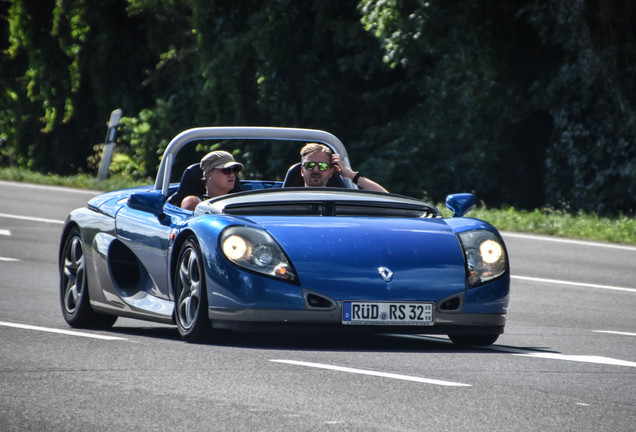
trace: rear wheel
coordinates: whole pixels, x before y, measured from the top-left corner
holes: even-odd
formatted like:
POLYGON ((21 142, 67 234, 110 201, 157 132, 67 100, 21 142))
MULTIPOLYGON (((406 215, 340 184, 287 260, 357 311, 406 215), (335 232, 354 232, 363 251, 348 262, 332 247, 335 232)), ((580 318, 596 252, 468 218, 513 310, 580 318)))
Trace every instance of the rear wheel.
POLYGON ((178 258, 174 284, 176 304, 175 316, 178 329, 183 339, 189 342, 201 342, 210 334, 211 324, 208 315, 208 305, 204 270, 200 250, 194 238, 190 238, 185 241, 180 251, 178 258))
POLYGON ((454 344, 462 346, 486 346, 491 345, 496 342, 500 334, 478 334, 472 335, 468 334, 448 334, 449 338, 454 344))
POLYGON ((90 305, 88 289, 86 262, 84 247, 79 229, 73 227, 66 238, 60 262, 60 302, 63 315, 68 324, 72 327, 102 329, 109 328, 117 321, 117 316, 105 315, 96 313, 90 305))

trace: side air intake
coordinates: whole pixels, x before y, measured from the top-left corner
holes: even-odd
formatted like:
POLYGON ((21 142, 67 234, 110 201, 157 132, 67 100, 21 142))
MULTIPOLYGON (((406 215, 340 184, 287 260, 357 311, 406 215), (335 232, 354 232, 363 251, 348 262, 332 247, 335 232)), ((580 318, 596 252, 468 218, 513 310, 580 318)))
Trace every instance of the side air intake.
POLYGON ((323 310, 328 309, 334 309, 336 306, 336 302, 325 296, 314 292, 309 292, 305 291, 305 298, 306 304, 308 309, 319 309, 323 310))
POLYGON ((442 311, 447 312, 460 311, 462 306, 462 298, 458 296, 455 296, 450 298, 444 299, 441 303, 440 301, 439 310, 442 311))

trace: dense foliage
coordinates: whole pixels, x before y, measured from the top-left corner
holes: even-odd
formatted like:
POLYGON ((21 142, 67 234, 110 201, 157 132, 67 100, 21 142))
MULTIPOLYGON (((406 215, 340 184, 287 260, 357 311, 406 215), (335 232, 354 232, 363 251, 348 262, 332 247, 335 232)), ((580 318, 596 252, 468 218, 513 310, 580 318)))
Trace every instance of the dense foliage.
MULTIPOLYGON (((113 168, 118 174, 141 178, 154 175, 162 149, 179 130, 202 125, 272 125, 325 129, 339 136, 350 150, 352 164, 395 192, 441 201, 448 192, 472 191, 492 207, 505 204, 523 208, 548 207, 606 213, 634 213, 636 206, 636 6, 631 0, 523 0, 511 3, 494 0, 304 0, 249 0, 237 1, 173 0, 0 0, 0 89, 0 164, 62 174, 95 172, 110 112, 119 107, 125 114, 117 146, 119 153, 113 168)), ((296 152, 270 149, 249 152, 240 146, 236 150, 254 174, 279 179, 296 152)))

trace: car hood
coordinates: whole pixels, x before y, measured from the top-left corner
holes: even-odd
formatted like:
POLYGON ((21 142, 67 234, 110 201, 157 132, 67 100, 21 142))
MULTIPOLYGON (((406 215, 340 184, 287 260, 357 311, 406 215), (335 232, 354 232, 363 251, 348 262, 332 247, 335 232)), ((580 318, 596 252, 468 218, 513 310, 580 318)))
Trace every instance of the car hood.
POLYGON ((443 219, 381 218, 347 217, 294 217, 290 218, 252 217, 253 221, 270 232, 282 246, 290 259, 298 275, 302 286, 340 300, 437 300, 464 291, 466 277, 463 254, 458 238, 443 219), (379 273, 383 267, 394 273, 392 279, 385 281, 379 273))

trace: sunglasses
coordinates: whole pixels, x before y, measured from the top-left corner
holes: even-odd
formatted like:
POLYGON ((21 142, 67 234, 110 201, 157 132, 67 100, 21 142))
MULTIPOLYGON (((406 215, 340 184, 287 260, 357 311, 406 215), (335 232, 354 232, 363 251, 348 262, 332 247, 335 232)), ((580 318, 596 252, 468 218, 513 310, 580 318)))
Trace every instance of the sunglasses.
POLYGON ((232 174, 232 173, 236 174, 241 171, 240 170, 239 166, 232 166, 234 167, 222 168, 218 168, 223 174, 228 175, 232 174))
POLYGON ((304 161, 303 166, 306 170, 311 171, 313 170, 315 166, 318 166, 318 170, 321 171, 326 171, 330 166, 330 164, 325 162, 305 162, 304 161))

